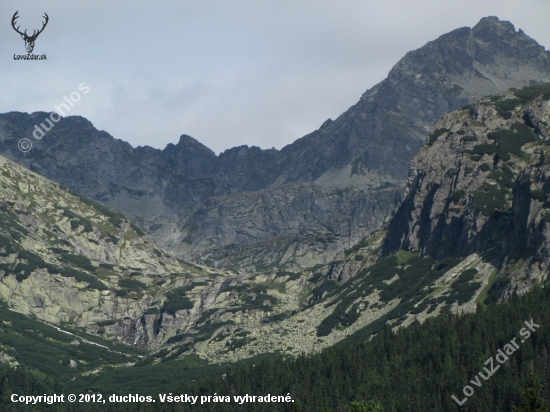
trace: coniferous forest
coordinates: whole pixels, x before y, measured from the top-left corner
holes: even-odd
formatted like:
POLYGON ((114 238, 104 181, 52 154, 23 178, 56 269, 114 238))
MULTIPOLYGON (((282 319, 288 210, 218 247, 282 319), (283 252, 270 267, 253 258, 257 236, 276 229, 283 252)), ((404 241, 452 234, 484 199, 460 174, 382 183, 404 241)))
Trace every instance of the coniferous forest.
MULTIPOLYGON (((385 411, 510 411, 521 405, 521 393, 535 375, 543 389, 538 402, 542 404, 549 398, 550 368, 550 289, 539 289, 498 304, 479 307, 476 313, 459 316, 444 315, 393 333, 388 327, 370 340, 348 341, 315 355, 289 359, 282 356, 273 356, 255 364, 243 364, 228 368, 225 376, 213 376, 192 382, 174 382, 174 389, 170 394, 214 395, 231 396, 232 403, 206 403, 202 405, 190 405, 182 403, 160 403, 157 389, 152 387, 141 389, 140 394, 152 395, 157 401, 153 404, 63 404, 22 407, 11 403, 9 399, 12 393, 39 395, 46 393, 68 393, 60 383, 20 368, 15 370, 4 367, 0 371, 0 392, 3 411, 70 411, 74 410, 145 411, 190 411, 194 410, 215 411, 347 411, 376 410, 365 406, 367 401, 380 404, 385 411), (233 395, 285 395, 291 393, 294 403, 246 403, 239 405, 233 402, 233 395), (484 368, 497 368, 496 356, 515 337, 518 347, 486 381, 488 373, 484 368), (531 319, 540 326, 527 338, 519 333, 531 319), (467 384, 475 391, 461 407, 453 400, 452 394, 460 401, 464 400, 463 388, 467 384), (493 366, 484 363, 491 357, 495 358, 493 366), (480 387, 470 381, 480 382, 480 387)), ((78 392, 73 386, 71 393, 78 392)))

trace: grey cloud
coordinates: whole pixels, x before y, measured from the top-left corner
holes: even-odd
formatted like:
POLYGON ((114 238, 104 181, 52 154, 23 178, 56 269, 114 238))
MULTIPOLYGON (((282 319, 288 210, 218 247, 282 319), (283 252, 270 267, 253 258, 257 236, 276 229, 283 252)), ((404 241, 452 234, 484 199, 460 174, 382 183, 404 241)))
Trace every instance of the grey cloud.
POLYGON ((217 152, 242 144, 279 148, 318 128, 326 118, 334 118, 356 102, 364 91, 383 79, 400 57, 444 33, 459 27, 475 25, 480 18, 492 14, 509 21, 543 45, 550 46, 550 32, 547 21, 550 4, 544 0, 517 1, 487 0, 483 2, 469 0, 457 1, 425 0, 343 1, 239 1, 235 0, 146 2, 142 1, 101 1, 75 2, 64 0, 22 4, 18 1, 4 0, 0 6, 0 15, 4 16, 0 25, 0 67, 2 71, 0 111, 49 111, 83 81, 92 89, 70 113, 84 115, 97 127, 135 145, 148 145, 160 148, 171 142, 177 142, 181 134, 190 134, 217 152), (39 25, 44 10, 51 16, 49 25, 36 42, 35 53, 48 55, 48 62, 15 62, 11 55, 24 52, 23 42, 8 24, 12 15, 18 8, 22 27, 39 25))

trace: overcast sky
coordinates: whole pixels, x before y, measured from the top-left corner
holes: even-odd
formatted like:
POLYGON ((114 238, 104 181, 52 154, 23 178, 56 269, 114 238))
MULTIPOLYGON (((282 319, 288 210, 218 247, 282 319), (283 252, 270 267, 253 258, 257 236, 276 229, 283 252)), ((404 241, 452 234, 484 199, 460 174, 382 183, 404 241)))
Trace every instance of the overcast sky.
POLYGON ((482 17, 492 15, 511 22, 548 49, 550 45, 550 0, 386 0, 380 1, 324 0, 270 0, 90 1, 19 1, 3 0, 0 4, 0 60, 1 64, 0 111, 51 111, 84 82, 91 90, 69 112, 87 117, 97 128, 132 144, 163 148, 169 143, 178 143, 180 134, 189 134, 217 153, 238 145, 280 148, 317 128, 328 118, 334 119, 357 101, 363 92, 385 78, 392 66, 406 53, 456 28, 475 25, 482 17), (13 54, 25 54, 24 42, 11 26, 11 18, 17 9, 19 14, 18 24, 30 33, 40 27, 44 11, 50 16, 48 26, 38 37, 33 54, 47 54, 47 61, 13 61, 13 54))

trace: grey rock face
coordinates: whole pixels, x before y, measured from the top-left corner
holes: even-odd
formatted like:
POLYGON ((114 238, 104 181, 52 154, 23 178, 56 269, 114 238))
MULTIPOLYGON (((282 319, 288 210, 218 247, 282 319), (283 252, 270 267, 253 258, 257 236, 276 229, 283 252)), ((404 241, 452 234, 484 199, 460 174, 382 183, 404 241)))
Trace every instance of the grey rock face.
POLYGON ((254 270, 274 264, 281 264, 291 266, 310 267, 320 263, 326 264, 334 260, 340 251, 356 243, 367 234, 378 228, 401 198, 401 185, 372 191, 351 187, 340 189, 323 187, 314 184, 294 183, 275 188, 218 197, 214 197, 189 220, 182 230, 183 241, 188 243, 188 257, 199 256, 202 262, 210 266, 218 265, 231 266, 239 265, 254 270))
MULTIPOLYGON (((136 320, 142 318, 151 304, 158 305, 163 293, 193 281, 195 275, 210 276, 202 268, 184 263, 159 250, 143 232, 122 215, 88 199, 70 192, 55 183, 0 156, 0 294, 0 301, 16 311, 52 324, 66 322, 86 328, 88 332, 115 337, 126 343, 144 346, 148 344, 147 339, 135 340, 143 335, 136 320)), ((70 345, 79 345, 79 339, 73 339, 70 345)))
MULTIPOLYGON (((34 125, 44 121, 46 113, 25 114, 12 112, 0 116, 0 153, 80 193, 127 214, 154 236, 159 243, 188 258, 197 260, 209 253, 220 264, 228 263, 224 256, 240 247, 262 253, 258 260, 262 262, 281 263, 278 238, 306 240, 311 246, 301 252, 307 254, 328 253, 335 257, 344 246, 361 238, 380 226, 399 203, 409 164, 423 144, 426 132, 443 115, 485 95, 509 88, 550 80, 550 55, 544 48, 508 23, 489 16, 483 19, 472 29, 466 27, 455 30, 409 53, 396 64, 385 80, 363 94, 359 102, 335 120, 328 120, 317 130, 278 151, 245 146, 230 149, 218 156, 190 136, 183 135, 176 145, 170 144, 164 150, 142 147, 135 148, 96 129, 85 118, 73 117, 64 118, 40 141, 33 140, 34 148, 24 155, 17 148, 18 139, 31 136, 34 125), (338 238, 337 247, 328 247, 320 240, 329 237, 338 238), (388 196, 388 187, 395 191, 388 196)), ((233 262, 249 260, 247 256, 237 254, 233 262)), ((292 258, 293 265, 304 261, 292 258)))
POLYGON ((422 149, 411 164, 405 200, 390 223, 383 251, 387 254, 403 249, 420 252, 421 255, 442 259, 449 256, 464 257, 476 253, 497 266, 502 277, 492 289, 495 298, 525 291, 545 278, 550 267, 549 232, 550 212, 548 199, 550 171, 548 145, 550 117, 550 84, 531 88, 531 92, 511 91, 489 98, 444 117, 435 127, 427 146, 422 149))

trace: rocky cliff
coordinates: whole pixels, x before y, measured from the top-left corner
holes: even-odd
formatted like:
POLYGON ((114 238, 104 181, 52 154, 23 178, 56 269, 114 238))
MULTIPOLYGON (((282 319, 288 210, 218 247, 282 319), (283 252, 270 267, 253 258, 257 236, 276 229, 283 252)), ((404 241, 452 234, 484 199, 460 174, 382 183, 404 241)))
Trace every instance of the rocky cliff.
MULTIPOLYGON (((0 156, 0 311, 9 322, 0 324, 0 362, 29 364, 29 348, 46 342, 58 356, 66 357, 67 342, 53 329, 44 327, 43 322, 73 335, 74 345, 100 343, 104 348, 128 354, 130 363, 136 362, 138 354, 131 347, 142 349, 147 357, 138 364, 166 362, 193 354, 209 362, 232 361, 260 354, 281 351, 294 355, 309 353, 334 344, 358 332, 375 333, 386 321, 397 326, 427 315, 428 306, 435 305, 431 317, 454 302, 455 294, 440 301, 432 300, 410 315, 416 304, 421 304, 432 290, 419 290, 474 263, 481 270, 479 280, 471 288, 480 289, 488 271, 480 262, 451 260, 436 264, 433 259, 420 257, 413 253, 401 252, 387 260, 378 257, 385 231, 379 230, 370 235, 368 239, 346 250, 346 259, 293 271, 270 268, 248 275, 232 271, 219 273, 174 258, 153 243, 150 238, 124 216, 38 175, 0 156), (415 281, 415 274, 435 265, 435 270, 415 281), (24 351, 15 344, 22 332, 27 343, 24 351), (412 281, 417 291, 413 298, 406 287, 412 281), (15 311, 28 317, 16 316, 15 311)), ((476 296, 471 293, 459 301, 460 307, 470 307, 476 296)), ((449 285, 444 285, 436 290, 442 294, 449 285)), ((95 362, 101 368, 110 362, 95 362)), ((91 372, 91 364, 81 372, 91 372)))
MULTIPOLYGON (((294 341, 294 352, 315 349, 315 326, 324 316, 323 305, 314 305, 306 312, 302 311, 304 301, 310 293, 312 272, 285 272, 273 270, 246 277, 236 273, 214 273, 208 269, 173 258, 153 243, 149 237, 123 215, 69 190, 0 156, 0 311, 18 312, 31 318, 34 326, 44 322, 71 333, 81 342, 103 338, 102 345, 115 341, 155 353, 148 361, 166 361, 185 354, 196 353, 208 361, 231 360, 286 348, 294 341), (308 339, 301 344, 303 336, 307 331, 308 339)), ((13 343, 12 334, 19 333, 29 321, 10 315, 11 322, 0 339, 0 362, 23 363, 29 358, 13 343)), ((55 347, 64 348, 65 342, 56 340, 55 347)), ((325 346, 347 335, 326 341, 325 346)), ((24 338, 33 341, 32 330, 26 330, 31 334, 24 338)), ((48 336, 54 330, 46 328, 48 336)))
POLYGON ((114 338, 128 344, 145 348, 161 344, 165 334, 176 333, 171 329, 157 325, 155 334, 151 334, 142 328, 146 314, 159 313, 159 308, 171 304, 169 313, 188 307, 190 301, 174 291, 200 281, 211 283, 213 288, 219 283, 209 271, 174 258, 155 246, 149 237, 124 216, 82 196, 76 194, 0 156, 0 299, 13 310, 43 321, 72 328, 83 328, 89 332, 114 338))
POLYGON ((414 159, 409 170, 406 199, 391 222, 384 248, 386 255, 401 249, 418 252, 422 255, 438 259, 452 256, 462 258, 477 253, 497 267, 489 297, 497 299, 525 290, 533 285, 546 280, 549 268, 550 212, 548 198, 550 187, 549 141, 550 131, 550 83, 507 92, 481 100, 441 119, 428 138, 426 145, 414 159))
MULTIPOLYGON (((122 215, 70 191, 0 156, 0 298, 10 309, 75 333, 115 341, 147 350, 147 356, 139 365, 166 362, 193 354, 210 362, 231 361, 277 351, 293 355, 313 352, 346 339, 367 339, 387 325, 396 328, 446 312, 476 311, 477 305, 492 302, 544 282, 549 269, 550 175, 550 125, 550 83, 506 91, 480 100, 443 117, 429 134, 426 143, 411 164, 405 200, 390 222, 353 246, 344 248, 342 259, 292 271, 268 266, 249 275, 233 269, 219 273, 172 258, 122 215)), ((266 197, 235 206, 254 214, 254 205, 270 206, 273 192, 258 191, 247 194, 266 197)), ((14 346, 3 344, 4 361, 24 363, 25 359, 14 346)), ((301 208, 306 210, 310 187, 305 183, 295 197, 305 196, 301 208)), ((307 250, 300 241, 294 241, 294 254, 307 259, 307 250)), ((338 207, 338 196, 327 196, 326 212, 338 207)), ((338 239, 327 237, 317 242, 336 243, 338 239)))
POLYGON ((43 123, 47 113, 8 113, 0 116, 0 153, 67 187, 128 215, 161 244, 182 257, 224 266, 240 265, 250 270, 269 265, 309 265, 338 258, 344 249, 380 226, 400 202, 409 163, 421 147, 426 133, 441 116, 485 95, 506 89, 550 80, 550 55, 543 47, 507 22, 491 17, 482 19, 475 27, 457 29, 408 54, 395 65, 385 80, 363 94, 359 102, 335 120, 328 120, 317 130, 278 151, 245 146, 229 149, 218 156, 191 137, 183 135, 177 144, 158 150, 148 147, 135 148, 94 128, 91 123, 79 116, 62 119, 40 142, 30 136, 35 124, 43 123), (23 136, 33 140, 34 149, 24 154, 17 149, 17 143, 23 136), (303 245, 298 249, 292 244, 295 238, 303 245))

